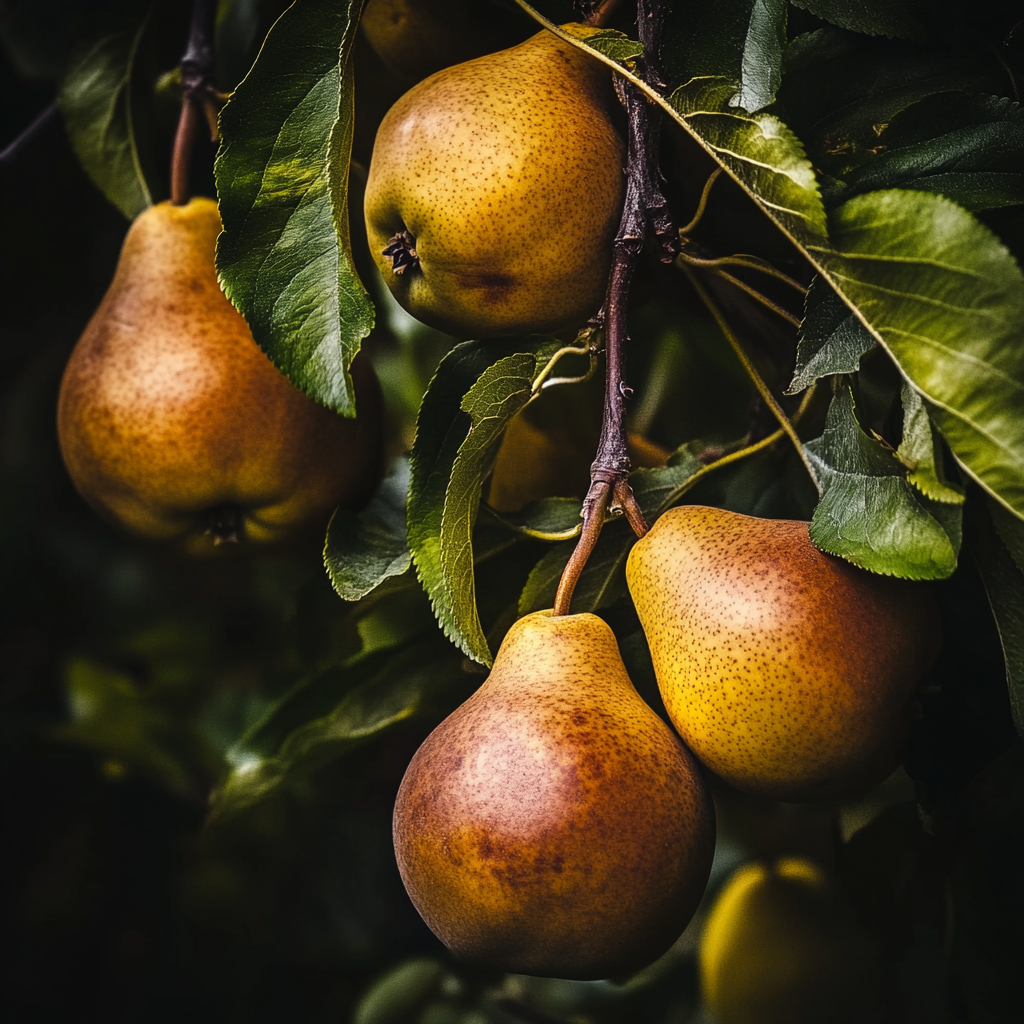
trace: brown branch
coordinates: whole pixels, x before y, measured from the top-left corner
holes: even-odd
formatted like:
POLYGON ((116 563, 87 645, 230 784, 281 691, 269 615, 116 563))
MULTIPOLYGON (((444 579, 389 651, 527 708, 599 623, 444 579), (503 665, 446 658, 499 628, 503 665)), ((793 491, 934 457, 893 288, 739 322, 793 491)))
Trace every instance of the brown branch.
POLYGON ((189 183, 191 158, 198 126, 209 118, 209 108, 221 98, 213 83, 214 59, 214 33, 216 0, 194 0, 189 40, 181 62, 183 100, 172 157, 171 172, 171 202, 175 205, 185 205, 190 199, 189 183))
MULTIPOLYGON (((621 508, 638 537, 647 533, 648 525, 628 483, 629 463, 625 431, 625 403, 632 393, 625 380, 626 319, 629 284, 649 228, 661 240, 665 257, 673 259, 676 242, 658 164, 660 116, 638 88, 617 78, 616 86, 627 115, 628 131, 625 204, 615 240, 604 309, 599 315, 605 330, 606 376, 602 428, 596 456, 591 467, 591 484, 582 509, 583 526, 578 544, 563 572, 555 599, 554 615, 568 615, 572 594, 599 537, 609 506, 621 508)), ((637 72, 648 85, 662 86, 656 63, 664 15, 664 0, 638 0, 637 27, 646 52, 636 61, 637 72)))

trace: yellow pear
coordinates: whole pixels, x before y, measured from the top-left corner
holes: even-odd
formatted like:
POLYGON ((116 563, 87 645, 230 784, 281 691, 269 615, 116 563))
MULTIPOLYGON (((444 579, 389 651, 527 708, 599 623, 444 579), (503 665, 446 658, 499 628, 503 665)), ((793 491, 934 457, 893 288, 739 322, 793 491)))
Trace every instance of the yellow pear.
POLYGON ((512 11, 477 0, 368 0, 362 14, 360 25, 369 44, 391 72, 407 80, 418 80, 445 67, 469 60, 519 41, 528 33, 531 22, 512 11))
POLYGON ((717 1024, 833 1024, 851 1019, 857 982, 863 978, 866 963, 865 946, 844 916, 822 869, 805 858, 784 858, 771 865, 758 862, 741 867, 724 886, 707 917, 698 949, 698 967, 703 997, 717 1024))
POLYGON ((830 798, 863 790, 885 778, 898 765, 912 718, 915 687, 938 653, 940 627, 937 609, 926 585, 874 575, 817 550, 809 539, 807 522, 758 519, 715 508, 689 506, 672 509, 634 546, 627 564, 627 581, 649 643, 661 693, 673 724, 696 756, 724 779, 743 790, 790 801, 830 798))
POLYGON ((591 613, 554 617, 549 610, 521 618, 510 630, 481 689, 430 734, 412 760, 399 790, 394 817, 394 840, 400 872, 413 903, 436 935, 454 952, 471 961, 511 972, 589 980, 622 974, 645 966, 665 951, 687 925, 704 890, 714 850, 714 810, 697 765, 670 730, 641 699, 628 678, 612 631, 591 613))
POLYGON ((136 534, 153 539, 186 538, 194 547, 220 539, 287 540, 309 527, 324 527, 334 506, 367 498, 381 469, 381 407, 378 382, 363 356, 351 365, 359 416, 349 420, 313 402, 279 373, 253 340, 247 324, 219 289, 213 254, 221 225, 215 202, 195 197, 186 205, 159 204, 140 214, 128 232, 112 284, 75 347, 64 373, 58 405, 58 432, 65 463, 78 491, 102 516, 136 534))
POLYGON ((479 337, 555 330, 579 323, 597 311, 602 301, 624 192, 624 147, 608 113, 616 102, 606 66, 545 30, 517 46, 443 70, 415 86, 392 107, 378 129, 364 197, 369 245, 382 275, 399 302, 420 321, 457 335, 479 337))

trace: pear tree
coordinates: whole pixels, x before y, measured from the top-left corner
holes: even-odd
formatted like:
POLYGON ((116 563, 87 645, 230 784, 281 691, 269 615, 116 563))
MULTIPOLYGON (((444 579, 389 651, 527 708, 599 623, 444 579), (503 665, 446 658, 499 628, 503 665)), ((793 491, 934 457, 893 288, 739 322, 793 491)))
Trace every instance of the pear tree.
POLYGON ((199 1004, 248 1019, 487 1024, 1018 1019, 1024 746, 1024 20, 1011 0, 477 0, 37 0, 0 5, 5 103, 0 172, 5 269, 0 307, 0 570, 8 790, 18 934, 5 1016, 80 1017, 91 1000, 108 1016, 181 1019, 199 1004))

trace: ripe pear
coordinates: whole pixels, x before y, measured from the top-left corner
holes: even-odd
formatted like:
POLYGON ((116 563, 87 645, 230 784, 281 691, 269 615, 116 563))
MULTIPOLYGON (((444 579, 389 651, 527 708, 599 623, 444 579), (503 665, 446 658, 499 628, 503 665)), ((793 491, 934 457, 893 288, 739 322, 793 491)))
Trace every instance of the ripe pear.
MULTIPOLYGON (((609 113, 616 101, 606 66, 545 30, 514 47, 443 70, 415 86, 392 107, 378 129, 364 197, 368 242, 382 276, 401 305, 416 318, 438 329, 467 338, 550 331, 574 325, 596 312, 602 301, 624 193, 624 146, 609 113)), ((565 28, 586 32, 580 25, 565 28)))
POLYGON ((324 526, 335 506, 368 498, 382 467, 382 430, 379 386, 368 362, 360 356, 351 364, 359 416, 349 420, 315 403, 280 374, 254 340, 245 321, 219 289, 213 254, 221 223, 215 202, 196 197, 184 206, 161 203, 140 214, 128 232, 112 284, 72 352, 62 380, 58 409, 58 433, 64 460, 77 490, 102 516, 133 533, 152 539, 184 538, 193 548, 240 536, 256 542, 286 541, 311 526, 324 526))
POLYGON ((637 970, 662 954, 687 925, 704 890, 714 851, 714 810, 696 763, 671 731, 640 698, 627 675, 612 631, 591 613, 554 617, 548 610, 521 618, 510 630, 482 687, 430 735, 412 759, 399 791, 394 816, 394 838, 399 869, 411 899, 431 929, 450 949, 468 960, 512 972, 575 979, 597 979, 637 970))
POLYGON ((719 509, 693 506, 672 509, 634 546, 627 563, 627 581, 649 643, 661 694, 673 724, 698 759, 741 790, 790 801, 832 798, 861 791, 885 778, 898 765, 913 714, 915 686, 937 656, 940 626, 937 609, 926 585, 874 575, 816 549, 809 539, 807 522, 758 519, 719 509))
POLYGON ((847 921, 821 867, 804 858, 784 858, 771 865, 757 862, 741 867, 725 885, 708 915, 698 949, 698 967, 704 1000, 717 1024, 832 1024, 847 1020, 855 1007, 851 998, 867 964, 865 944, 847 921))
POLYGON ((533 23, 506 8, 479 0, 368 0, 362 14, 360 25, 370 46, 394 75, 408 80, 418 80, 441 69, 482 55, 519 41, 528 33, 521 30, 533 23))

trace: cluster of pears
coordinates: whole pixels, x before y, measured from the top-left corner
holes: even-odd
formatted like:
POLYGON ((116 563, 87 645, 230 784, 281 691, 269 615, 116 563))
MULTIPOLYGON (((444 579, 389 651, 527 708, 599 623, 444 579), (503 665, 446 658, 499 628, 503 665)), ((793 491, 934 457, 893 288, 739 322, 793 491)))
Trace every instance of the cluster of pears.
MULTIPOLYGON (((665 951, 687 924, 705 888, 714 848, 714 811, 696 759, 736 786, 786 801, 830 798, 868 787, 895 768, 910 723, 914 687, 937 649, 936 612, 925 589, 868 574, 813 548, 804 523, 757 520, 716 509, 686 508, 665 514, 631 552, 626 575, 647 638, 666 709, 685 746, 633 689, 611 631, 596 615, 528 615, 510 630, 481 689, 432 733, 411 761, 396 800, 394 834, 398 865, 411 898, 431 928, 451 949, 471 960, 514 972, 583 979, 619 975, 645 965, 665 951)), ((613 117, 615 102, 606 68, 549 32, 542 32, 516 46, 445 69, 417 84, 392 107, 379 126, 365 194, 366 234, 380 273, 400 304, 419 320, 459 336, 480 337, 556 331, 584 320, 601 305, 623 194, 624 146, 613 117)), ((517 485, 491 489, 492 503, 515 508, 530 485, 517 485)), ((411 0, 388 0, 393 28, 410 23, 411 0)), ((523 447, 531 435, 525 419, 511 432, 523 447)))
POLYGON ((286 541, 323 526, 336 505, 363 501, 371 492, 383 465, 380 387, 366 358, 359 355, 351 366, 359 416, 349 420, 317 404, 292 385, 273 365, 255 342, 245 321, 220 290, 215 267, 215 245, 222 224, 214 201, 195 197, 186 204, 161 203, 140 214, 128 232, 112 284, 75 347, 63 375, 58 408, 58 433, 65 464, 78 491, 102 516, 131 532, 150 539, 179 539, 196 551, 221 540, 286 541))
POLYGON ((397 860, 410 897, 430 927, 450 948, 468 959, 515 972, 571 978, 605 978, 644 966, 665 951, 688 923, 706 884, 714 847, 714 813, 695 756, 724 779, 747 791, 787 800, 811 800, 852 794, 880 781, 897 765, 910 723, 915 687, 939 647, 937 611, 924 586, 867 573, 812 547, 805 522, 761 520, 714 508, 681 507, 664 514, 630 554, 626 577, 648 640, 664 704, 684 746, 634 691, 608 626, 594 614, 525 616, 508 632, 483 687, 429 736, 410 764, 398 794, 393 823, 397 860))

